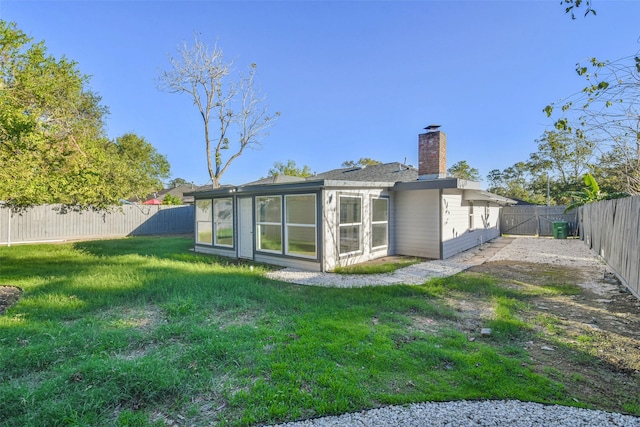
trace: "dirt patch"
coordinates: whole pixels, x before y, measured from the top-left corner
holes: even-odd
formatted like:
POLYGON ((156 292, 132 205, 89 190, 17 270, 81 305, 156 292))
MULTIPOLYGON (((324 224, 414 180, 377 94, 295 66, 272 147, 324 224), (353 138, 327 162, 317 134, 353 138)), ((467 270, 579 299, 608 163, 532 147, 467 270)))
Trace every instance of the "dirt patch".
POLYGON ((531 358, 531 368, 564 384, 578 402, 603 404, 602 399, 607 399, 605 406, 619 412, 640 412, 640 403, 637 398, 640 394, 640 300, 633 295, 601 266, 575 268, 558 263, 550 264, 506 260, 486 263, 469 269, 470 273, 487 274, 498 279, 501 286, 527 291, 539 286, 558 293, 533 294, 526 299, 527 308, 522 314, 524 321, 533 326, 532 339, 524 344, 531 358))
POLYGON ((13 286, 5 286, 0 286, 0 314, 3 314, 6 310, 17 302, 21 296, 23 292, 21 288, 13 286))

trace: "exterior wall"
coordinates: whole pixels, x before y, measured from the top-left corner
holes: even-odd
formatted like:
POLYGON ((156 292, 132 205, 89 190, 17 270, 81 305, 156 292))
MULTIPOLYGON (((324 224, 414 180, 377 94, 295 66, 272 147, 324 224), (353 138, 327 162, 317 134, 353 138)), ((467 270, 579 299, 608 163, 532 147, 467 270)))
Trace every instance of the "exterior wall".
POLYGON ((391 236, 393 236, 393 254, 437 259, 440 258, 440 205, 439 190, 435 189, 425 190, 394 191, 392 207, 393 216, 390 220, 392 225, 391 236))
POLYGON ((193 250, 197 253, 201 253, 233 258, 237 258, 237 252, 233 249, 224 249, 207 245, 200 244, 196 244, 193 250))
POLYGON ((323 191, 321 199, 322 206, 323 254, 323 271, 330 271, 339 266, 345 266, 359 263, 386 256, 390 254, 390 231, 392 218, 391 213, 391 203, 389 199, 389 208, 387 236, 387 247, 372 249, 371 240, 371 202, 372 198, 389 197, 388 192, 382 189, 340 189, 330 188, 323 191), (361 232, 362 250, 358 253, 343 255, 339 255, 339 213, 338 209, 340 195, 347 196, 360 196, 362 201, 361 212, 362 219, 361 232))
POLYGON ((473 201, 473 214, 471 214, 471 203, 463 199, 463 192, 459 190, 449 190, 442 196, 442 227, 443 231, 442 258, 445 259, 500 236, 499 222, 500 206, 484 201, 473 201))
POLYGON ((321 266, 320 262, 312 260, 305 260, 284 256, 275 256, 268 254, 256 252, 254 256, 254 261, 256 262, 294 268, 309 271, 321 271, 321 266))

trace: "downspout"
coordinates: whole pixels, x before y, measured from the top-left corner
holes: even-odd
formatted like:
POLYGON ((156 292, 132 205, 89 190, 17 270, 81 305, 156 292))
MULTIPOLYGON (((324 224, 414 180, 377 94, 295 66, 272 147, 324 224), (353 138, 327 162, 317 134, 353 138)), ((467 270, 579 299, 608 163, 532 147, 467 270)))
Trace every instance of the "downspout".
POLYGON ((7 240, 7 246, 10 247, 11 245, 11 228, 12 210, 10 205, 9 208, 8 221, 7 240))
POLYGON ((439 210, 438 214, 439 216, 438 220, 439 228, 439 259, 442 260, 443 258, 443 230, 444 226, 443 221, 444 221, 443 208, 443 190, 439 188, 439 210))
POLYGON ((325 256, 324 245, 324 213, 327 208, 325 198, 326 193, 324 187, 316 193, 317 206, 316 207, 316 217, 317 227, 316 234, 318 257, 320 264, 320 272, 326 272, 325 265, 326 260, 325 256))

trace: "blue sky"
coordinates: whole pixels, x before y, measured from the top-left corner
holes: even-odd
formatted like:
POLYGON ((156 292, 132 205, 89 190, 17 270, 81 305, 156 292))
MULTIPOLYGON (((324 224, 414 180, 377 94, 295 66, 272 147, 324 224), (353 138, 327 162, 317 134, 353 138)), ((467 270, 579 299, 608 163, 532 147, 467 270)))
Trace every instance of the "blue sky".
POLYGON ((593 0, 597 15, 571 20, 557 1, 378 1, 374 2, 268 1, 251 2, 185 1, 62 1, 0 0, 0 19, 17 22, 19 28, 38 41, 43 40, 51 54, 75 59, 81 72, 92 76, 90 86, 110 109, 106 129, 112 139, 130 131, 142 136, 170 160, 173 175, 201 185, 208 181, 201 120, 189 96, 160 92, 155 85, 160 70, 168 67, 167 55, 198 32, 208 44, 218 43, 228 59, 234 59, 238 71, 255 62, 258 66, 257 82, 266 95, 269 109, 282 114, 258 151, 248 151, 235 161, 222 179, 222 184, 239 184, 264 177, 275 162, 291 159, 318 172, 340 167, 342 161, 368 157, 387 162, 400 161, 417 166, 417 135, 430 123, 440 124, 448 139, 448 166, 462 159, 480 170, 483 180, 491 169, 503 169, 527 158, 536 148, 536 141, 551 124, 542 111, 544 106, 581 89, 585 83, 574 71, 576 63, 590 56, 614 60, 640 51, 640 2, 593 0))

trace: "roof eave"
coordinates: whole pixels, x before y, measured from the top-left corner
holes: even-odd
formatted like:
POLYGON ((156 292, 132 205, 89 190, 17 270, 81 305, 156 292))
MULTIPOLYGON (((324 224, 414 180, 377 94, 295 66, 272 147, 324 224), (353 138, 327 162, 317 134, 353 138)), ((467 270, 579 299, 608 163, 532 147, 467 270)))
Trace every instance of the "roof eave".
POLYGON ((517 201, 492 193, 486 191, 478 190, 465 190, 463 198, 464 200, 475 201, 484 201, 493 202, 502 205, 510 205, 517 204, 517 201))
POLYGON ((468 189, 475 190, 480 190, 480 183, 475 181, 471 181, 455 178, 438 178, 440 179, 407 181, 408 182, 397 182, 392 189, 394 191, 416 190, 431 189, 459 189, 464 190, 468 189))

